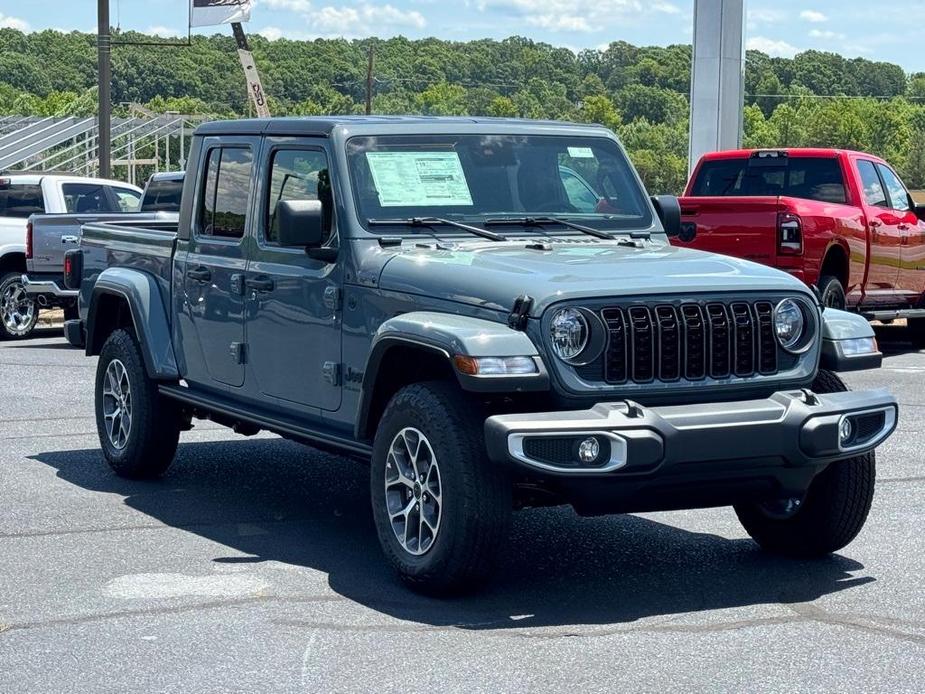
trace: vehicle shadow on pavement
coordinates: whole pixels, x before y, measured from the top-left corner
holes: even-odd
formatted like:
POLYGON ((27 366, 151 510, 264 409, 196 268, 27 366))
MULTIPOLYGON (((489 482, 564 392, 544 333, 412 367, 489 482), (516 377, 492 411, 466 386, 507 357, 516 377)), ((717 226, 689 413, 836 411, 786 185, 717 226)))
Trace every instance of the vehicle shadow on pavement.
POLYGON ((53 467, 61 479, 90 491, 124 496, 126 505, 162 523, 191 532, 228 547, 229 554, 212 558, 222 563, 282 562, 327 573, 330 587, 344 597, 391 616, 428 625, 488 629, 585 624, 623 624, 644 618, 772 603, 801 603, 876 580, 850 575, 864 566, 839 554, 817 561, 788 560, 765 555, 749 540, 692 532, 637 516, 580 518, 569 508, 527 510, 516 514, 511 538, 495 581, 482 593, 444 601, 420 597, 404 589, 388 568, 379 547, 369 509, 368 467, 274 438, 181 444, 176 463, 160 482, 136 482, 114 477, 96 449, 41 453, 33 458, 53 467))

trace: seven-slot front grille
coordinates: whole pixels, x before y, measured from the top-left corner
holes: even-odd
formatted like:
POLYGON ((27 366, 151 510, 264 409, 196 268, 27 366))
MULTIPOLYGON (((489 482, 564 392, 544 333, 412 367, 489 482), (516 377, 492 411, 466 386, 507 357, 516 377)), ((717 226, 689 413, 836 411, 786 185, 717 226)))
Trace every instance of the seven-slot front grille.
POLYGON ((708 376, 715 379, 775 374, 778 370, 778 348, 773 325, 773 304, 766 301, 736 301, 732 302, 685 303, 678 305, 657 304, 647 306, 609 307, 602 310, 601 315, 608 332, 608 343, 604 357, 604 376, 608 383, 697 380, 708 376))

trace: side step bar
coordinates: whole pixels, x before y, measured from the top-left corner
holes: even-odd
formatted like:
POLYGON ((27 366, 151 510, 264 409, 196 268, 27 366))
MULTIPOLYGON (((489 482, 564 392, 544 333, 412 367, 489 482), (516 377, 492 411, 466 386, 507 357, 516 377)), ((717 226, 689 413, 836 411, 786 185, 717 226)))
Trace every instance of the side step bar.
POLYGON ((160 393, 165 396, 202 410, 216 413, 243 423, 247 423, 308 445, 351 455, 365 459, 371 459, 372 448, 369 444, 315 430, 289 418, 283 418, 226 401, 216 397, 178 385, 163 384, 158 387, 160 393))
POLYGON ((861 311, 861 315, 869 320, 889 320, 915 318, 925 318, 925 309, 903 309, 899 310, 861 311))

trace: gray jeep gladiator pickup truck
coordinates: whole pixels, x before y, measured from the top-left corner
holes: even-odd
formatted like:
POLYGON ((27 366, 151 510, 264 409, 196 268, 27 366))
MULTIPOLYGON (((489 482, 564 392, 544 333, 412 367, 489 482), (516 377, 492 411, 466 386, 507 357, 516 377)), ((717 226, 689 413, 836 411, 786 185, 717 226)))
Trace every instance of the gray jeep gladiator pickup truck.
POLYGON ((68 339, 98 358, 95 413, 104 456, 118 475, 150 478, 166 471, 192 418, 208 418, 247 435, 262 430, 370 462, 372 512, 383 552, 405 582, 419 590, 437 594, 470 589, 488 576, 508 531, 512 509, 568 503, 585 515, 733 505, 747 532, 766 550, 797 556, 823 555, 849 544, 864 524, 874 491, 874 450, 897 426, 898 404, 886 391, 849 392, 835 372, 881 365, 873 330, 863 318, 823 307, 806 285, 782 272, 749 262, 668 245, 681 222, 676 198, 649 198, 614 134, 597 126, 487 119, 347 117, 228 121, 202 125, 194 135, 178 224, 88 224, 69 258, 67 284, 79 289, 79 319, 65 323, 68 339))

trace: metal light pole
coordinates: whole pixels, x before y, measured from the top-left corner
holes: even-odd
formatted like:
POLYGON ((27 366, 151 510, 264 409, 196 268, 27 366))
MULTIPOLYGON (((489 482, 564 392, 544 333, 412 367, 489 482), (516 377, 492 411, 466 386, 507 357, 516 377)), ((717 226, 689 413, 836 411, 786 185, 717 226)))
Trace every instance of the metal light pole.
POLYGON ((111 178, 111 43, 109 9, 109 0, 98 0, 98 95, 99 102, 98 113, 98 154, 99 176, 103 178, 111 178))

